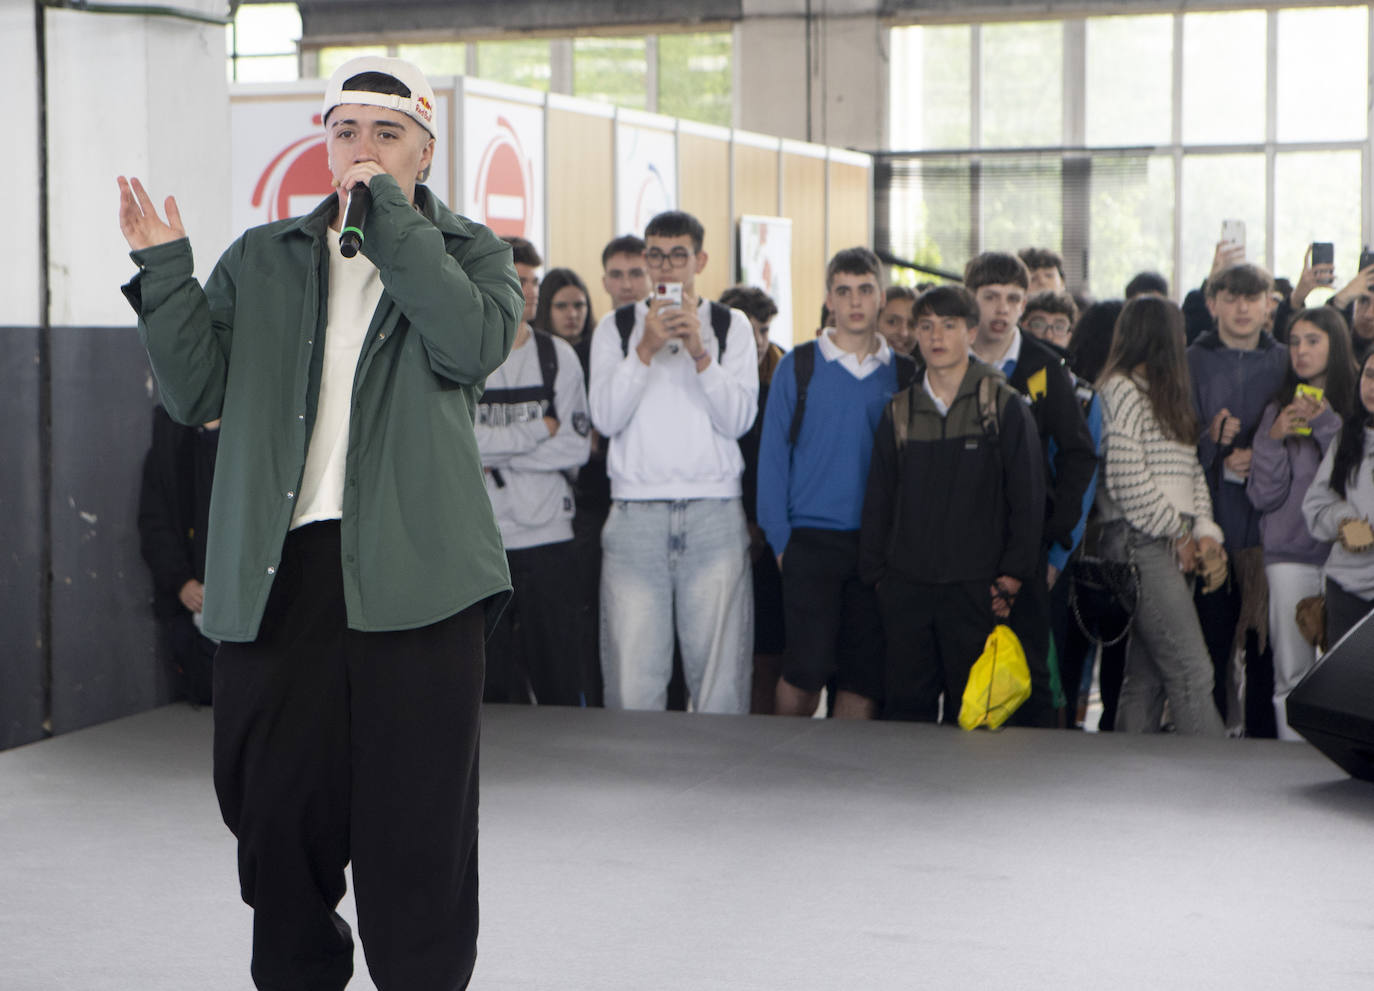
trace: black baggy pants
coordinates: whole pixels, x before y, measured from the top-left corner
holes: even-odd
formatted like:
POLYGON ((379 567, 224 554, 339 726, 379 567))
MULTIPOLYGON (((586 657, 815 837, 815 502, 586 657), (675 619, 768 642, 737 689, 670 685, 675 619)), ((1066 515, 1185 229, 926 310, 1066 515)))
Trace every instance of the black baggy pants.
POLYGON ((311 524, 289 533, 257 641, 223 644, 215 663, 214 778, 223 818, 237 839, 241 896, 254 910, 252 977, 263 991, 338 991, 352 976, 352 942, 348 926, 335 910, 345 891, 345 866, 352 860, 359 928, 370 974, 380 991, 450 991, 468 986, 476 955, 479 706, 482 692, 484 619, 482 603, 440 622, 414 630, 366 633, 346 628, 338 523, 311 524))

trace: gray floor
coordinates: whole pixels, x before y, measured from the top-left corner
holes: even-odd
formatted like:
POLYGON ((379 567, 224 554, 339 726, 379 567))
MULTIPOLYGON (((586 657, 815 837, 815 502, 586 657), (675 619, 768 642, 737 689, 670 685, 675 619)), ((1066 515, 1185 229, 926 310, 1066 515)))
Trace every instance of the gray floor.
MULTIPOLYGON (((483 747, 483 927, 475 989, 1255 988, 1374 988, 1374 785, 1352 781, 1307 745, 1025 731, 975 734, 910 725, 495 708, 486 713, 483 747)), ((237 901, 232 840, 219 822, 209 777, 210 713, 173 707, 0 754, 0 988, 4 991, 175 991, 246 988, 250 912, 237 901)), ((354 989, 372 989, 359 953, 354 989)))

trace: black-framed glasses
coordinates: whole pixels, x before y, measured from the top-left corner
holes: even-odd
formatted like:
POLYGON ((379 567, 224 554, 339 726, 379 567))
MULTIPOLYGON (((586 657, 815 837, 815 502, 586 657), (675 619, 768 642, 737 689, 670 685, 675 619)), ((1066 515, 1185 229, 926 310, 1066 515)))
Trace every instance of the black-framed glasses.
POLYGON ((1053 321, 1042 318, 1032 318, 1026 324, 1027 328, 1035 333, 1041 333, 1050 332, 1062 334, 1070 332, 1071 327, 1070 323, 1067 319, 1060 321, 1053 321))
POLYGON ((660 267, 667 261, 677 268, 686 264, 692 259, 692 253, 683 247, 679 246, 666 253, 657 248, 650 248, 645 253, 645 259, 651 266, 660 267))

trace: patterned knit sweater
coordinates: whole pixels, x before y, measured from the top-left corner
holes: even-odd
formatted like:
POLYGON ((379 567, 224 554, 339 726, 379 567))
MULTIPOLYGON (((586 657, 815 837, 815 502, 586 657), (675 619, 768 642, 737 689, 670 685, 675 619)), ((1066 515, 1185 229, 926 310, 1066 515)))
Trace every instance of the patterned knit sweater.
POLYGON ((1134 528, 1152 537, 1179 536, 1183 530, 1182 514, 1193 514, 1195 536, 1223 540, 1222 530, 1213 520, 1209 491, 1195 445, 1173 441, 1163 433, 1144 389, 1131 377, 1116 374, 1105 383, 1100 392, 1106 416, 1105 449, 1105 485, 1098 488, 1098 504, 1104 521, 1123 517, 1134 528))

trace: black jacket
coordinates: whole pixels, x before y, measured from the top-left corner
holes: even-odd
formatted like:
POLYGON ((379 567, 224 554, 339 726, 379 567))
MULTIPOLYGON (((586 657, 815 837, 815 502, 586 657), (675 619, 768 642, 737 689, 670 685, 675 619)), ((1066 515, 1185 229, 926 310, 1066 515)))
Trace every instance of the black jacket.
POLYGON ((910 412, 906 443, 898 453, 893 418, 898 399, 889 404, 876 433, 862 517, 860 575, 865 581, 876 582, 890 572, 914 583, 950 583, 993 579, 1003 574, 1027 582, 1038 568, 1045 497, 1042 460, 1033 420, 1024 402, 1001 379, 1000 372, 973 360, 947 415, 942 418, 919 379, 907 391, 910 412), (993 376, 998 382, 998 429, 988 432, 979 420, 978 380, 993 376))
POLYGON ((1048 345, 1027 334, 1023 334, 1020 355, 1008 383, 1028 400, 1041 443, 1043 457, 1042 468, 1048 491, 1044 512, 1044 540, 1047 545, 1057 543, 1067 550, 1073 546, 1073 533, 1081 515, 1084 495, 1096 472, 1098 460, 1095 445, 1083 414, 1073 378, 1060 355, 1048 345), (1051 458, 1051 440, 1055 448, 1051 458))
POLYGON ((138 511, 140 550, 152 573, 155 588, 154 615, 165 619, 186 611, 179 598, 180 589, 189 580, 205 581, 206 529, 219 431, 178 425, 159 404, 153 411, 153 441, 144 461, 138 511))

